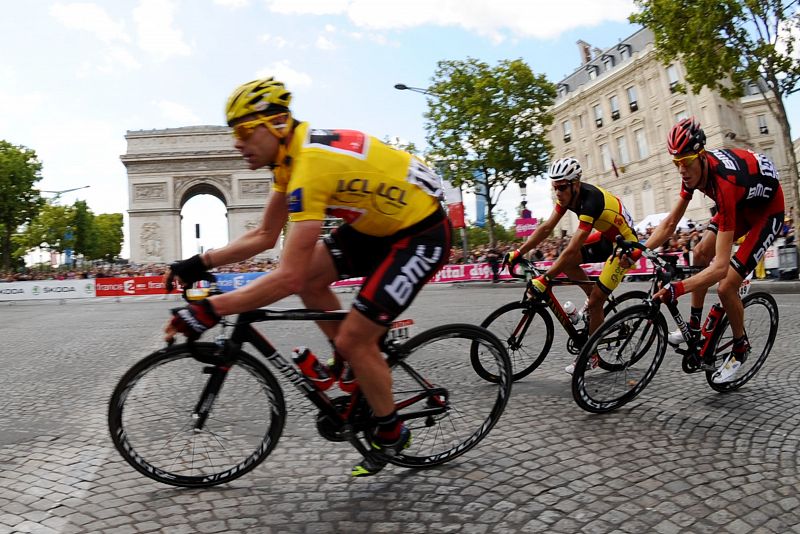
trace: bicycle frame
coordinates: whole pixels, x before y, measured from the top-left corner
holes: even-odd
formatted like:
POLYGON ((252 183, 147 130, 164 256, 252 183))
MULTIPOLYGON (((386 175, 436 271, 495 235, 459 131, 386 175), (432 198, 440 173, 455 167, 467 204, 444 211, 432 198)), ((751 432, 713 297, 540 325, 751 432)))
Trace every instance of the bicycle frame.
MULTIPOLYGON (((586 340, 586 336, 574 326, 560 302, 555 295, 553 291, 553 287, 574 286, 582 287, 595 285, 595 281, 590 279, 586 280, 576 280, 568 278, 554 278, 545 293, 545 298, 542 303, 547 306, 566 332, 569 338, 578 343, 582 342, 586 340)), ((511 270, 512 277, 523 278, 528 282, 522 302, 527 302, 533 306, 539 304, 528 296, 528 292, 531 278, 539 275, 540 271, 530 262, 526 262, 522 264, 525 270, 524 276, 515 275, 511 270)), ((525 333, 530 322, 528 321, 522 321, 519 326, 525 325, 521 332, 515 332, 516 338, 521 338, 525 333)))
MULTIPOLYGON (((292 361, 283 355, 259 332, 253 327, 253 323, 269 321, 342 321, 347 315, 348 311, 321 311, 301 309, 285 310, 258 309, 240 314, 229 337, 217 343, 222 343, 223 351, 221 360, 205 371, 211 376, 196 406, 196 428, 201 428, 209 414, 226 375, 243 345, 248 342, 278 371, 321 411, 322 415, 341 427, 344 436, 361 454, 367 454, 366 448, 355 436, 359 429, 353 426, 354 417, 362 397, 358 389, 351 395, 346 409, 341 412, 324 392, 315 388, 312 382, 297 369, 292 361)), ((406 366, 407 371, 426 391, 395 403, 398 409, 405 408, 426 398, 433 401, 424 409, 400 415, 400 419, 404 420, 437 415, 446 411, 447 392, 444 388, 434 387, 415 371, 406 366)), ((387 354, 389 365, 402 364, 403 354, 396 341, 383 339, 381 349, 387 354)), ((408 327, 407 323, 401 322, 400 327, 408 327)))

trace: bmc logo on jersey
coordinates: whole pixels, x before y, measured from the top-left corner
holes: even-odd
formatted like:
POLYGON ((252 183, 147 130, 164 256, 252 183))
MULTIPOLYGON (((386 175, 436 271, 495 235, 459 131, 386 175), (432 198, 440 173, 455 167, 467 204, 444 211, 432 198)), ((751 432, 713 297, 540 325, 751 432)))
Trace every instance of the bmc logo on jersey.
POLYGON ((292 191, 289 195, 287 199, 288 211, 291 213, 297 213, 303 211, 303 191, 301 187, 292 191))
POLYGON ((747 194, 747 199, 756 198, 762 198, 769 199, 773 197, 774 188, 769 186, 764 185, 759 183, 754 186, 750 187, 747 194))

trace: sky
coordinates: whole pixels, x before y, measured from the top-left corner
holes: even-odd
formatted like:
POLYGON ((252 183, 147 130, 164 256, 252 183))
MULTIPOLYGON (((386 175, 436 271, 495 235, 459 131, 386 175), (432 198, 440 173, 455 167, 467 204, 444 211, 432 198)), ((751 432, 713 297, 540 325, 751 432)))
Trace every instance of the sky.
MULTIPOLYGON (((393 88, 397 82, 423 88, 430 83, 438 61, 476 58, 493 65, 501 60, 522 58, 533 70, 556 82, 580 66, 577 39, 605 50, 640 29, 626 21, 635 6, 628 0, 343 0, 125 0, 86 2, 30 0, 5 3, 0 25, 0 139, 35 149, 44 166, 39 189, 53 191, 89 186, 60 196, 62 204, 85 199, 94 213, 125 212, 126 240, 122 254, 127 257, 127 174, 119 156, 126 152, 125 131, 224 123, 224 105, 231 91, 245 81, 271 75, 285 82, 293 94, 293 115, 317 127, 359 129, 382 139, 389 136, 425 147, 425 96, 393 88)), ((226 240, 223 204, 199 196, 184 207, 184 257, 198 248, 220 247, 226 240), (200 241, 194 238, 194 224, 202 221, 200 241)), ((547 217, 553 208, 547 182, 529 182, 527 199, 534 216, 547 217)), ((521 199, 516 185, 509 187, 499 208, 510 222, 521 199)), ((800 105, 791 99, 787 106, 794 131, 800 123, 800 105)), ((474 205, 467 204, 467 217, 474 218, 474 205)))

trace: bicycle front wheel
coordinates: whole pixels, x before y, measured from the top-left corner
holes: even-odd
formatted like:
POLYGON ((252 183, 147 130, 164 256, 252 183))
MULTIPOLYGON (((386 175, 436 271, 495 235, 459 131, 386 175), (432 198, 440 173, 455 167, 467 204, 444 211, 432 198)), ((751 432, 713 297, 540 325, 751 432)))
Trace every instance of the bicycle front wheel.
MULTIPOLYGON (((707 381, 711 388, 719 392, 731 391, 737 389, 753 378, 762 366, 770 353, 778 331, 779 317, 777 303, 770 294, 760 292, 747 295, 742 301, 744 308, 744 324, 745 332, 751 345, 751 350, 748 357, 744 362, 733 380, 718 384, 714 383, 712 378, 715 370, 706 371, 707 381)), ((733 343, 733 334, 726 314, 718 326, 720 333, 714 345, 714 369, 718 368, 731 351, 733 343)))
POLYGON ((286 410, 282 392, 274 376, 254 357, 244 352, 238 353, 233 364, 220 365, 225 380, 215 396, 208 394, 207 387, 212 376, 219 368, 211 362, 219 361, 219 347, 212 343, 195 343, 194 351, 204 363, 195 358, 186 344, 176 345, 153 353, 136 364, 122 377, 111 397, 108 415, 108 424, 115 447, 128 463, 145 476, 165 484, 187 487, 207 487, 228 482, 250 471, 268 456, 279 439, 285 422, 286 410), (198 415, 210 408, 207 419, 198 415))
MULTIPOLYGON (((512 367, 513 381, 519 380, 534 371, 544 360, 552 345, 554 329, 553 321, 546 308, 535 306, 525 302, 513 302, 500 307, 489 315, 479 326, 486 328, 498 337, 504 345, 508 353, 512 367)), ((497 381, 497 376, 483 367, 479 353, 475 349, 471 355, 472 366, 484 380, 497 381)))
POLYGON ((399 349, 401 356, 392 368, 393 392, 399 416, 412 432, 411 446, 390 461, 397 465, 417 468, 438 465, 451 460, 470 450, 484 438, 498 421, 508 401, 512 384, 511 367, 506 350, 498 339, 484 328, 467 324, 451 324, 430 329, 412 338, 399 349), (472 350, 476 350, 482 366, 498 378, 493 382, 484 380, 474 372, 470 359, 472 350))
POLYGON ((612 316, 590 337, 576 361, 572 382, 573 397, 578 405, 585 410, 596 413, 604 413, 618 408, 636 397, 653 378, 663 359, 666 350, 667 326, 663 314, 653 311, 651 304, 640 304, 626 309, 612 316), (606 362, 608 366, 597 366, 600 361, 606 362))

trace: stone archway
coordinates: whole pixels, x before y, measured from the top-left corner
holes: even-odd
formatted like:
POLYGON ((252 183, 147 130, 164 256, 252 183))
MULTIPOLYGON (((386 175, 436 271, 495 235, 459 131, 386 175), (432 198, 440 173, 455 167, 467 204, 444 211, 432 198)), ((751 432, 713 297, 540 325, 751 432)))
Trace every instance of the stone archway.
MULTIPOLYGON (((260 223, 264 207, 271 190, 272 176, 267 170, 250 171, 238 152, 233 149, 229 128, 220 126, 194 126, 159 130, 127 131, 127 152, 120 157, 128 172, 130 261, 137 263, 167 263, 181 258, 181 233, 180 214, 182 206, 192 197, 199 194, 210 194, 220 199, 227 209, 229 238, 233 240, 260 223)), ((276 258, 278 249, 265 252, 264 257, 276 258)))

